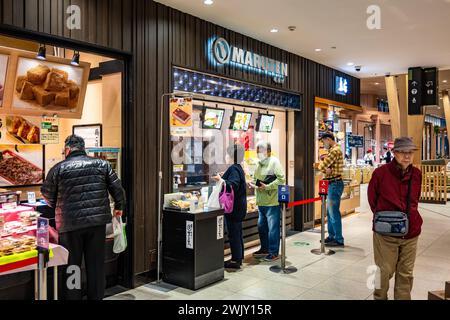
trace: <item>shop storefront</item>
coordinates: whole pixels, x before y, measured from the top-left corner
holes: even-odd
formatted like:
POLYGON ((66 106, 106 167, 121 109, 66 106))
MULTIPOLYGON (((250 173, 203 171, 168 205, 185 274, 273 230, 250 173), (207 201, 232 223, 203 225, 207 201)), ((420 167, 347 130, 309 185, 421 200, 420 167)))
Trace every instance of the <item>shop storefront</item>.
MULTIPOLYGON (((359 157, 360 149, 364 149, 364 143, 363 136, 357 135, 358 131, 354 127, 357 123, 356 119, 363 112, 362 107, 338 102, 320 98, 315 98, 316 120, 316 137, 318 138, 327 132, 332 132, 335 136, 337 142, 340 146, 345 159, 345 165, 343 174, 344 186, 344 191, 342 196, 341 209, 343 215, 349 214, 355 212, 355 208, 359 207, 360 201, 360 185, 366 183, 370 180, 371 170, 369 166, 363 165, 358 161, 359 157)), ((327 152, 322 143, 316 139, 316 162, 319 162, 327 152)), ((323 177, 322 173, 316 170, 315 175, 315 189, 318 193, 319 182, 323 177)), ((321 208, 320 204, 315 204, 315 220, 320 220, 321 212, 321 208)))
POLYGON ((435 116, 429 115, 425 115, 425 122, 423 130, 422 153, 422 160, 430 160, 443 158, 447 158, 448 152, 446 128, 446 123, 445 119, 435 116))
MULTIPOLYGON (((117 2, 121 10, 108 5, 108 1, 84 2, 80 29, 68 29, 66 20, 59 17, 64 1, 52 1, 52 11, 44 6, 33 6, 27 2, 17 8, 16 2, 3 11, 1 32, 6 35, 123 61, 123 70, 121 86, 121 120, 117 119, 117 111, 105 115, 109 103, 101 100, 110 99, 117 88, 109 90, 104 98, 92 97, 97 101, 84 106, 83 113, 93 111, 97 115, 85 121, 71 121, 60 116, 61 136, 72 131, 73 125, 102 124, 104 140, 110 138, 105 121, 112 121, 119 129, 121 140, 104 141, 103 145, 121 148, 120 167, 128 202, 127 208, 129 248, 118 266, 120 283, 130 287, 134 285, 136 275, 156 269, 158 248, 158 207, 163 200, 158 191, 158 153, 162 152, 162 193, 167 194, 178 191, 201 193, 203 187, 210 186, 212 172, 224 169, 221 163, 206 167, 204 151, 198 152, 201 145, 209 145, 218 135, 225 146, 232 138, 248 144, 246 160, 250 177, 255 143, 261 139, 271 140, 284 168, 295 201, 315 196, 313 164, 315 160, 315 96, 359 107, 359 80, 320 64, 154 2, 133 0, 117 2), (172 161, 173 150, 181 142, 171 135, 171 124, 169 120, 170 98, 172 94, 177 98, 192 97, 192 143, 183 147, 188 148, 192 162, 181 167, 172 161), (221 129, 210 129, 216 120, 203 118, 208 114, 221 114, 216 110, 224 110, 221 129), (336 91, 337 77, 345 78, 349 91, 336 91), (214 58, 212 49, 214 41, 220 38, 227 42, 216 42, 217 52, 226 54, 214 58), (268 133, 271 125, 260 127, 264 114, 273 124, 272 132, 268 133), (236 124, 236 119, 246 115, 248 121, 242 126, 236 124), (102 101, 102 112, 93 107, 102 101), (176 82, 177 71, 184 76, 176 82), (179 84, 186 74, 188 81, 179 84), (163 133, 161 143, 159 133, 161 128, 163 133), (231 118, 234 114, 233 129, 231 118)), ((302 231, 314 226, 314 207, 310 204, 295 209, 290 220, 291 228, 302 231)), ((255 208, 250 193, 247 228, 249 242, 257 239, 255 208)), ((183 114, 179 114, 179 119, 185 119, 183 114)), ((97 70, 100 75, 105 71, 97 70)))
MULTIPOLYGON (((58 47, 58 41, 35 42, 25 37, 20 38, 20 33, 14 36, 0 35, 0 58, 1 62, 0 79, 1 89, 0 126, 0 242, 0 299, 21 299, 33 297, 33 271, 17 272, 32 262, 35 252, 31 242, 36 242, 36 225, 38 216, 49 219, 50 227, 55 228, 54 210, 47 206, 42 197, 40 190, 42 183, 53 166, 64 159, 64 141, 67 136, 76 134, 84 138, 88 155, 108 160, 121 179, 126 182, 123 172, 127 171, 122 152, 124 147, 123 143, 124 129, 122 114, 124 97, 125 64, 123 60, 93 52, 84 52, 77 46, 58 47)), ((124 283, 126 255, 113 254, 113 240, 108 233, 105 242, 105 274, 107 288, 124 283)), ((62 261, 67 258, 64 248, 57 246, 52 248, 51 254, 62 261)), ((57 245, 55 234, 51 233, 50 243, 57 245)), ((82 279, 85 284, 85 271, 82 267, 82 279)), ((53 281, 53 273, 48 279, 53 281)))

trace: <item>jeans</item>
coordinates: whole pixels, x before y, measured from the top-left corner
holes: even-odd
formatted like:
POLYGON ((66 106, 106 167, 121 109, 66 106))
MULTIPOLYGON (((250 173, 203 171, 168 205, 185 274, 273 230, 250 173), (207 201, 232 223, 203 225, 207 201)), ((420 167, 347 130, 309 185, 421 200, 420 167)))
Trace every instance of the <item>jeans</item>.
POLYGON ((266 251, 270 254, 275 255, 279 255, 280 241, 280 221, 281 213, 280 206, 259 206, 259 213, 258 228, 261 245, 261 250, 266 251))
POLYGON ((328 234, 330 239, 342 244, 344 243, 344 239, 342 235, 342 222, 340 208, 341 197, 343 192, 344 187, 344 183, 341 181, 329 183, 328 196, 327 208, 328 228, 328 234))
POLYGON ((225 219, 227 228, 228 237, 230 245, 231 254, 232 254, 231 260, 235 262, 242 262, 244 258, 244 245, 243 236, 242 221, 234 221, 228 216, 230 215, 225 215, 225 219))

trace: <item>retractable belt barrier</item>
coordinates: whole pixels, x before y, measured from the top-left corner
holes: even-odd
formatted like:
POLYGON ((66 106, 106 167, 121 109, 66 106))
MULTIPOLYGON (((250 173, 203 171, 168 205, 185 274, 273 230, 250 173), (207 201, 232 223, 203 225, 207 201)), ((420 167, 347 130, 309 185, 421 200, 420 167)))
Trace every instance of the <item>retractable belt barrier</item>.
MULTIPOLYGON (((320 197, 293 202, 288 202, 286 207, 290 208, 311 203, 318 201, 322 201, 321 212, 321 245, 320 249, 314 249, 310 252, 317 255, 333 255, 335 252, 332 250, 326 250, 325 245, 325 219, 327 203, 327 197, 328 193, 329 181, 325 180, 319 180, 319 193, 320 197)), ((282 256, 282 260, 284 259, 284 253, 282 250, 283 255, 282 256)), ((283 240, 283 246, 285 241, 283 240)), ((284 264, 282 261, 282 266, 284 264)))

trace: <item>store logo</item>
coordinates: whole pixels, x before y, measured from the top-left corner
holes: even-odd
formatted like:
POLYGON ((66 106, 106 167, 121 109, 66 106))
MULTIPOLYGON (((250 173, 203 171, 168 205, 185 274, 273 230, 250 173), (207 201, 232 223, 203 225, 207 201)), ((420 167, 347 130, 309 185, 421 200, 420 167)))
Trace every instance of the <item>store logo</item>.
POLYGON ((213 52, 214 56, 218 63, 223 64, 225 64, 229 62, 231 53, 231 49, 228 43, 225 39, 221 38, 218 38, 213 44, 213 52))
POLYGON ((232 46, 223 38, 217 38, 212 44, 212 49, 211 47, 212 54, 216 62, 223 65, 230 63, 234 65, 264 73, 274 77, 275 82, 279 83, 283 83, 285 78, 288 76, 288 64, 266 57, 257 54, 237 47, 232 46))
POLYGON ((336 79, 336 93, 342 95, 346 95, 349 91, 348 85, 348 81, 347 79, 343 77, 337 76, 336 79))

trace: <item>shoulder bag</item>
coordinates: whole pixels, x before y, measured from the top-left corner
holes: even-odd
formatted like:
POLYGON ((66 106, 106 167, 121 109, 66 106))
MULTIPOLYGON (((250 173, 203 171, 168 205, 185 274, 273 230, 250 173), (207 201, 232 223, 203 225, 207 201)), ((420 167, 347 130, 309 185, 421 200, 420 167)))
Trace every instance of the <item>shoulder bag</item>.
POLYGON ((410 204, 411 200, 411 195, 412 173, 409 182, 408 186, 407 201, 407 206, 406 213, 399 211, 384 211, 376 212, 374 216, 374 231, 382 235, 396 237, 403 237, 407 235, 409 231, 410 204))

